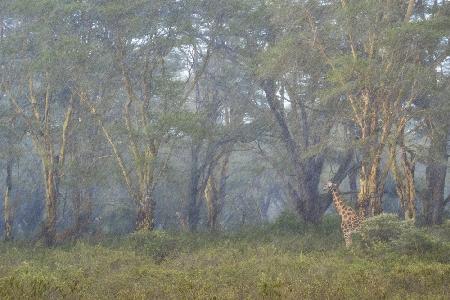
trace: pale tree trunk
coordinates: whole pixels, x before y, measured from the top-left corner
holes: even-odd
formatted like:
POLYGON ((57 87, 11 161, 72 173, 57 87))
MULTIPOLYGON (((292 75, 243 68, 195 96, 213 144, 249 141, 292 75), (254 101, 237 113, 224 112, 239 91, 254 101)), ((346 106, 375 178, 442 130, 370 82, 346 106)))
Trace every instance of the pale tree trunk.
MULTIPOLYGON (((59 145, 58 153, 55 154, 54 136, 52 132, 51 116, 52 104, 52 93, 50 83, 45 83, 45 90, 43 99, 44 107, 42 112, 38 105, 39 101, 35 91, 33 78, 31 74, 28 81, 28 91, 27 98, 29 103, 31 118, 25 111, 10 91, 10 99, 17 112, 25 119, 29 130, 32 134, 34 145, 40 156, 42 163, 44 184, 46 192, 45 201, 45 208, 46 216, 43 225, 43 232, 44 242, 49 246, 54 244, 56 237, 57 208, 58 204, 60 178, 65 159, 66 149, 74 107, 74 94, 71 95, 68 106, 65 113, 59 145)), ((45 77, 48 82, 49 74, 45 73, 45 77)))
MULTIPOLYGON (((155 183, 155 168, 154 163, 158 153, 156 147, 147 146, 145 151, 141 155, 139 160, 142 164, 138 176, 140 182, 139 193, 139 199, 137 199, 138 205, 138 210, 136 224, 136 230, 146 230, 150 231, 154 229, 155 225, 155 211, 156 203, 154 199, 153 194, 155 183)), ((139 171, 139 166, 137 163, 136 166, 139 171)), ((154 140, 151 145, 155 145, 154 140)))
POLYGON ((136 224, 136 230, 146 230, 150 231, 154 229, 155 223, 154 219, 155 207, 155 202, 152 196, 152 192, 149 188, 145 188, 140 193, 141 197, 139 201, 138 211, 137 215, 136 224))
POLYGON ((415 4, 415 0, 409 0, 407 10, 404 18, 404 22, 409 22, 410 19, 414 11, 415 4))
MULTIPOLYGON (((400 167, 394 158, 392 170, 396 184, 397 195, 398 194, 403 215, 406 220, 415 220, 416 216, 416 202, 415 181, 414 177, 415 173, 415 159, 414 154, 406 149, 404 133, 406 122, 402 121, 400 124, 398 142, 400 153, 399 160, 400 158, 400 167)), ((391 155, 395 157, 396 145, 392 145, 391 155)))
POLYGON ((45 203, 46 213, 46 217, 43 228, 43 235, 46 245, 50 246, 54 244, 56 240, 56 232, 57 212, 59 201, 59 196, 60 180, 62 175, 61 172, 64 166, 66 152, 66 148, 68 141, 68 136, 73 113, 73 95, 71 98, 69 106, 66 112, 62 130, 59 153, 55 155, 54 152, 54 147, 51 132, 50 134, 49 100, 50 96, 48 90, 46 97, 45 103, 44 136, 42 146, 44 150, 42 154, 43 167, 46 192, 46 199, 45 203))
POLYGON ((11 240, 13 239, 12 230, 13 223, 13 219, 11 203, 12 181, 12 172, 13 162, 12 158, 7 160, 6 173, 6 188, 4 196, 4 232, 5 236, 4 237, 6 241, 11 240))
MULTIPOLYGON (((80 96, 83 103, 87 104, 92 115, 96 119, 103 134, 111 148, 116 162, 119 168, 124 184, 136 210, 135 230, 146 230, 150 231, 154 229, 155 223, 154 219, 156 203, 153 196, 153 192, 156 181, 159 177, 154 174, 155 170, 155 162, 157 158, 161 141, 155 138, 144 145, 139 145, 138 138, 135 134, 137 130, 133 125, 131 112, 130 111, 133 100, 140 100, 134 95, 128 74, 123 70, 124 82, 128 96, 128 100, 124 107, 123 111, 129 142, 130 155, 132 159, 132 171, 127 167, 124 155, 118 147, 112 135, 105 125, 102 119, 97 113, 94 107, 90 105, 90 101, 87 93, 81 91, 80 96)), ((141 116, 140 120, 144 127, 149 126, 145 109, 146 102, 140 103, 141 111, 141 116)))
POLYGON ((50 246, 54 244, 56 237, 56 227, 60 177, 63 175, 63 169, 74 107, 74 101, 75 95, 72 93, 67 107, 65 112, 61 135, 58 136, 59 142, 59 149, 55 150, 55 141, 56 137, 53 132, 52 123, 52 88, 50 82, 50 73, 44 73, 44 81, 41 85, 41 91, 37 92, 34 83, 34 74, 30 74, 28 80, 28 86, 23 88, 27 92, 25 96, 28 101, 28 105, 24 107, 20 104, 12 91, 11 87, 6 87, 6 90, 9 94, 11 103, 19 115, 25 120, 28 130, 31 134, 34 146, 39 154, 42 163, 44 184, 46 192, 45 201, 45 208, 46 216, 43 225, 42 235, 46 244, 50 246), (43 110, 38 104, 42 102, 43 110), (39 98, 41 92, 43 96, 39 98))
POLYGON ((218 200, 218 191, 216 185, 216 180, 212 174, 211 174, 208 179, 204 194, 206 203, 207 213, 207 225, 209 230, 213 231, 217 229, 218 205, 219 205, 218 200))
POLYGON ((231 151, 227 151, 224 155, 220 160, 218 164, 211 172, 206 185, 204 194, 206 203, 208 219, 207 220, 208 228, 213 231, 218 229, 219 226, 218 219, 220 215, 223 208, 226 195, 226 182, 228 174, 228 170, 229 160, 231 155, 231 151), (218 170, 219 169, 216 176, 214 171, 218 166, 218 170))
POLYGON ((45 243, 49 246, 53 245, 56 239, 56 232, 57 212, 59 196, 59 179, 58 168, 59 160, 57 156, 53 157, 48 159, 50 160, 44 163, 44 168, 45 188, 46 192, 45 205, 46 216, 43 227, 43 235, 45 243))
POLYGON ((390 154, 386 163, 382 164, 382 156, 392 129, 394 118, 390 110, 390 106, 385 105, 387 100, 383 98, 374 98, 370 91, 366 90, 362 93, 359 99, 351 95, 348 96, 353 110, 355 113, 354 118, 361 131, 361 135, 360 142, 362 146, 361 157, 361 166, 359 180, 360 190, 358 196, 358 208, 360 216, 364 218, 373 216, 383 213, 382 203, 385 183, 393 158, 390 154), (362 114, 357 114, 358 111, 356 103, 363 103, 366 108, 362 114), (383 106, 381 110, 377 107, 379 105, 383 106), (380 119, 384 121, 380 125, 380 119))
POLYGON ((359 184, 360 184, 360 190, 358 196, 358 202, 357 206, 359 211, 359 215, 364 218, 378 215, 382 213, 383 211, 382 205, 385 185, 388 172, 392 163, 393 158, 390 154, 385 166, 383 168, 381 161, 381 157, 382 149, 384 149, 384 145, 379 145, 375 152, 373 159, 367 159, 366 162, 362 162, 359 184))
POLYGON ((393 169, 394 178, 396 182, 396 190, 399 198, 403 216, 407 220, 415 220, 416 216, 416 204, 415 182, 414 178, 415 168, 415 162, 413 156, 409 157, 405 150, 401 150, 400 158, 402 163, 400 163, 401 169, 395 162, 393 169))
MULTIPOLYGON (((360 175, 359 182, 360 190, 358 196, 358 204, 357 206, 361 217, 369 217, 381 212, 382 192, 380 186, 380 165, 383 148, 378 142, 378 136, 373 135, 377 129, 377 115, 365 113, 365 115, 361 117, 355 117, 358 125, 361 131, 361 143, 363 144, 360 175)), ((361 96, 361 102, 370 103, 370 96, 366 92, 362 98, 361 96)), ((349 95, 349 99, 354 99, 350 96, 349 95)))

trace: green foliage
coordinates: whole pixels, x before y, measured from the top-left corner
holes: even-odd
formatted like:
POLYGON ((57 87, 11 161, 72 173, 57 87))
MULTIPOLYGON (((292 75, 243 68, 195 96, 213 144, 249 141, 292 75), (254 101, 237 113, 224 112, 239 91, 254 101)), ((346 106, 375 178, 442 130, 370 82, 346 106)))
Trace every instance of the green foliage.
POLYGON ((440 255, 435 255, 442 250, 446 249, 446 255, 447 262, 450 262, 450 259, 447 254, 448 254, 450 250, 449 245, 447 247, 440 241, 434 238, 430 235, 426 233, 421 230, 414 228, 409 228, 401 233, 398 239, 392 241, 392 249, 397 252, 408 255, 426 255, 429 253, 435 254, 433 259, 438 259, 440 260, 445 257, 440 255))
MULTIPOLYGON (((415 227, 413 223, 400 220, 396 215, 390 214, 383 214, 369 219, 364 222, 360 231, 355 234, 354 242, 357 248, 366 254, 372 254, 377 256, 392 255, 392 253, 410 256, 417 256, 422 258, 445 263, 449 263, 450 243, 439 237, 436 230, 430 232, 425 229, 415 227)), ((440 231, 449 232, 442 227, 438 227, 440 231)))
POLYGON ((382 214, 377 216, 367 219, 363 224, 359 232, 360 237, 359 241, 361 245, 367 247, 371 247, 378 243, 383 243, 390 242, 399 238, 400 235, 406 230, 410 228, 413 224, 406 222, 401 221, 396 215, 392 214, 382 214))
POLYGON ((289 211, 285 211, 280 214, 280 215, 271 226, 273 229, 278 230, 281 232, 302 233, 304 232, 306 228, 306 224, 305 223, 298 215, 293 212, 289 211))

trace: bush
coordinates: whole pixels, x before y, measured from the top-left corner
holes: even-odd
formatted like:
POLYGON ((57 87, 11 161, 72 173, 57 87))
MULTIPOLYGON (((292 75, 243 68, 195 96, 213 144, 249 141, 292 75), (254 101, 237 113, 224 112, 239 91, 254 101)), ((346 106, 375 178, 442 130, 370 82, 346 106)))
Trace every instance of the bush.
POLYGON ((392 214, 382 214, 365 220, 360 229, 358 233, 355 234, 355 240, 356 244, 363 248, 371 248, 381 243, 388 243, 399 238, 403 232, 412 228, 413 224, 410 222, 405 221, 401 221, 396 215, 392 214))
POLYGON ((391 245, 393 249, 400 253, 405 254, 424 254, 431 251, 437 247, 438 247, 439 242, 435 240, 429 235, 422 231, 418 229, 414 228, 414 229, 407 230, 400 235, 396 240, 392 241, 391 245))
POLYGON ((130 235, 127 240, 132 249, 138 253, 143 253, 153 258, 155 262, 159 263, 165 259, 169 256, 174 254, 177 249, 177 243, 176 236, 171 236, 166 232, 156 230, 152 232, 137 232, 130 235))
POLYGON ((400 235, 398 239, 393 241, 390 245, 390 248, 394 251, 401 254, 408 255, 417 255, 431 260, 436 261, 443 263, 450 263, 450 257, 449 255, 450 251, 450 243, 446 243, 438 239, 434 236, 428 233, 423 230, 415 228, 411 228, 410 230, 407 230, 400 235))
POLYGON ((428 233, 423 229, 415 227, 413 223, 408 221, 403 221, 393 214, 381 214, 381 215, 367 219, 363 224, 359 232, 355 234, 355 245, 365 253, 380 254, 386 255, 391 253, 395 253, 403 255, 415 255, 441 262, 446 262, 450 261, 448 254, 450 251, 450 244, 438 239, 432 233, 428 233))
POLYGON ((272 225, 271 223, 271 229, 278 230, 283 232, 298 233, 304 233, 306 229, 306 225, 304 221, 296 214, 290 211, 284 211, 278 217, 272 225))

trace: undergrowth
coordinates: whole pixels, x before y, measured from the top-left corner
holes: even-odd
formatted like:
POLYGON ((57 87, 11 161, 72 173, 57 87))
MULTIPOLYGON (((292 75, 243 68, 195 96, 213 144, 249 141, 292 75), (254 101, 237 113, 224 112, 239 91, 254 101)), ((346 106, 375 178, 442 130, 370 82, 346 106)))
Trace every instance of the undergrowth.
POLYGON ((62 245, 51 249, 40 246, 14 243, 0 243, 0 299, 186 299, 378 299, 382 298, 413 299, 448 299, 450 295, 450 263, 448 259, 450 228, 448 224, 436 228, 418 229, 409 224, 402 223, 391 216, 382 216, 369 223, 359 236, 355 236, 354 248, 345 249, 339 227, 339 219, 327 216, 322 224, 315 226, 306 225, 291 214, 285 214, 274 223, 255 228, 247 228, 236 232, 192 233, 157 231, 149 233, 141 232, 122 237, 111 237, 96 241, 79 241, 62 245))

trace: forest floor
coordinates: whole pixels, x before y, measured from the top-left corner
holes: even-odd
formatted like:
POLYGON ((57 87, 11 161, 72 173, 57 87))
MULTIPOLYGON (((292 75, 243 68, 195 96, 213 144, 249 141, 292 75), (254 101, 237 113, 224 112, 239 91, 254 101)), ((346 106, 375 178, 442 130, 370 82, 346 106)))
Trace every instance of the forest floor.
POLYGON ((212 234, 204 233, 189 234, 158 231, 151 233, 137 233, 129 236, 116 238, 104 238, 99 241, 87 240, 68 243, 50 249, 37 245, 32 246, 20 243, 0 243, 0 299, 213 299, 393 299, 450 299, 450 222, 414 235, 388 243, 375 243, 369 247, 360 247, 357 242, 352 249, 345 249, 339 230, 339 220, 333 217, 327 217, 322 225, 314 227, 306 226, 288 215, 273 224, 238 231, 212 234))

